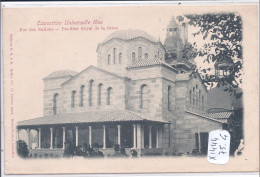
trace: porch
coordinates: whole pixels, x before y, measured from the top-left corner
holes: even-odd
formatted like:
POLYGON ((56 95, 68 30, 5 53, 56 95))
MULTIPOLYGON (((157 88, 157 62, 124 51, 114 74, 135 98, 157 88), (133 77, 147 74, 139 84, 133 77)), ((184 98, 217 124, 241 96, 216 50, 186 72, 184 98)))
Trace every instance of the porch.
POLYGON ((69 115, 50 116, 41 118, 36 121, 32 121, 33 119, 27 121, 20 122, 17 127, 17 136, 18 140, 22 130, 27 137, 24 139, 28 146, 29 150, 29 156, 38 158, 55 157, 62 157, 64 152, 66 142, 71 141, 77 147, 81 147, 86 144, 91 147, 93 146, 98 147, 101 152, 107 156, 112 155, 116 152, 113 147, 117 144, 121 147, 125 148, 126 154, 130 155, 130 150, 135 149, 140 157, 142 155, 162 154, 162 139, 163 125, 168 122, 156 121, 147 119, 128 111, 123 111, 119 118, 114 116, 113 112, 107 112, 101 115, 99 111, 96 114, 82 113, 71 114, 69 117, 73 116, 73 122, 69 122, 66 118, 69 115), (85 121, 79 122, 77 120, 81 119, 83 114, 85 121), (110 121, 104 121, 104 114, 106 119, 110 121), (52 123, 54 118, 57 123, 52 123), (114 121, 110 120, 112 115, 114 121), (96 121, 89 121, 94 119, 96 121))

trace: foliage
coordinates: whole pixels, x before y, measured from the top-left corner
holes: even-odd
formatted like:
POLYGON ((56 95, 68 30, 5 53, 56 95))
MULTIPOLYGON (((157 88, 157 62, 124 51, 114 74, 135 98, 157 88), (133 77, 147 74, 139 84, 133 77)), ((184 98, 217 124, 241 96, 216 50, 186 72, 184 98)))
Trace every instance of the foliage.
POLYGON ((242 20, 239 14, 233 13, 229 13, 227 14, 213 14, 191 15, 179 16, 177 17, 178 21, 184 25, 188 25, 192 27, 197 30, 193 33, 194 37, 199 36, 203 37, 203 47, 199 48, 196 42, 185 47, 183 52, 185 57, 189 60, 189 55, 185 55, 196 51, 198 56, 198 57, 203 59, 203 63, 225 63, 232 67, 225 68, 231 73, 223 78, 216 79, 215 73, 212 72, 213 68, 208 67, 196 68, 195 72, 199 72, 206 85, 213 85, 212 82, 216 82, 219 87, 221 83, 224 86, 229 86, 227 91, 234 92, 237 87, 242 83, 242 49, 242 20))
POLYGON ((25 141, 21 140, 19 140, 16 142, 17 146, 17 152, 20 157, 24 158, 28 157, 29 151, 27 144, 26 145, 25 141))

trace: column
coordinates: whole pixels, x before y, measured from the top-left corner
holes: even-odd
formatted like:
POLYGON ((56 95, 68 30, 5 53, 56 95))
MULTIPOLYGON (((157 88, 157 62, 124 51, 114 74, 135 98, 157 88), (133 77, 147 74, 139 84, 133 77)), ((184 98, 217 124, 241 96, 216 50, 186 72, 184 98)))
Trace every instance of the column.
POLYGON ((142 131, 141 128, 142 130, 141 124, 137 124, 137 148, 140 149, 142 148, 142 131))
POLYGON ((28 140, 27 145, 28 143, 28 149, 32 148, 31 147, 30 142, 30 129, 28 127, 27 132, 28 140))
POLYGON ((133 124, 133 148, 136 148, 136 124, 133 124))
POLYGON ((141 141, 142 139, 142 144, 141 148, 144 148, 144 130, 145 126, 143 125, 141 129, 141 139, 142 137, 141 141))
POLYGON ((107 126, 103 125, 103 149, 107 148, 106 147, 106 127, 107 126))
POLYGON ((121 141, 121 125, 117 125, 118 133, 118 144, 120 147, 121 141))
POLYGON ((78 145, 78 126, 74 127, 77 129, 75 129, 76 133, 75 132, 76 135, 76 148, 78 145))
POLYGON ((156 127, 156 148, 159 148, 159 127, 156 127))
POLYGON ((38 148, 41 149, 41 128, 38 128, 38 148))
POLYGON ((51 126, 50 131, 50 149, 53 149, 53 128, 51 126))
POLYGON ((92 146, 92 128, 93 127, 89 126, 89 144, 91 148, 92 146))
POLYGON ((149 148, 152 148, 152 126, 149 126, 149 148))
POLYGON ((66 127, 62 127, 63 131, 63 145, 62 149, 65 149, 65 143, 66 131, 66 127))

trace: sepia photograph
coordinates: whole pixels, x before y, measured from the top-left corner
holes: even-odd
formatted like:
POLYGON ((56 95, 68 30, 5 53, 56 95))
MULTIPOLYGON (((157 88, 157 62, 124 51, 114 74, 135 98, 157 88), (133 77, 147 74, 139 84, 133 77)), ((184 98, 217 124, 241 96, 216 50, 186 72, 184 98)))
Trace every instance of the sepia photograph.
POLYGON ((3 7, 3 43, 4 85, 5 157, 6 173, 13 174, 77 173, 180 172, 258 171, 259 160, 256 156, 259 152, 258 80, 252 76, 257 72, 257 10, 255 5, 242 6, 210 7, 174 6, 91 7, 53 7, 21 8, 3 7), (79 169, 75 170, 64 169, 72 163, 79 169), (90 167, 97 163, 103 171, 90 167), (46 168, 55 164, 60 164, 54 169, 46 168), (88 164, 90 168, 84 168, 83 164, 88 164), (215 165, 223 163, 226 167, 215 165), (168 168, 171 164, 177 168, 168 168), (182 170, 185 165, 188 170, 182 170), (256 136, 252 140, 252 134, 256 136), (20 166, 14 168, 14 164, 20 166), (147 168, 141 168, 146 164, 147 168))

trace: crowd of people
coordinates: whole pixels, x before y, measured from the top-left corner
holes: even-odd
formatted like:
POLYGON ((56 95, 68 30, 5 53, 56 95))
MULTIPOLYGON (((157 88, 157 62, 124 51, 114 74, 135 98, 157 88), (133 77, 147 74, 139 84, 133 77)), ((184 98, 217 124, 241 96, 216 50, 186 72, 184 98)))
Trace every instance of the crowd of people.
MULTIPOLYGON (((92 147, 89 145, 85 143, 82 145, 76 147, 72 141, 66 141, 65 144, 64 157, 69 158, 75 156, 81 156, 86 158, 91 157, 97 157, 101 158, 105 156, 104 155, 99 149, 99 145, 98 144, 94 144, 92 147)), ((123 147, 121 147, 117 144, 115 144, 114 147, 114 154, 107 155, 107 157, 129 157, 126 153, 125 148, 123 147)), ((133 149, 131 149, 130 154, 131 157, 137 157, 138 155, 137 151, 133 149)))

